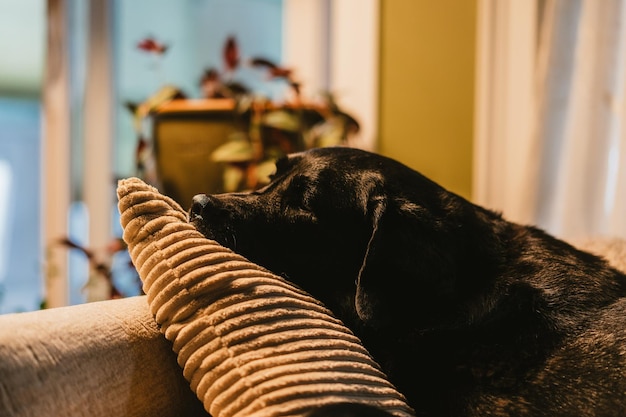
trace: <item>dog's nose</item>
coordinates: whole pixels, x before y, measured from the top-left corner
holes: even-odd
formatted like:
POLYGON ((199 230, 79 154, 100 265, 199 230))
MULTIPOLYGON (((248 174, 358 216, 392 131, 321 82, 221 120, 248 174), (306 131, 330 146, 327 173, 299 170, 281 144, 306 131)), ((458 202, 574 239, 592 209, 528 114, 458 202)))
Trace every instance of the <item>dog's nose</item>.
POLYGON ((204 208, 206 207, 210 200, 210 197, 205 194, 196 194, 192 199, 192 204, 190 210, 190 218, 198 217, 202 217, 202 213, 204 208))

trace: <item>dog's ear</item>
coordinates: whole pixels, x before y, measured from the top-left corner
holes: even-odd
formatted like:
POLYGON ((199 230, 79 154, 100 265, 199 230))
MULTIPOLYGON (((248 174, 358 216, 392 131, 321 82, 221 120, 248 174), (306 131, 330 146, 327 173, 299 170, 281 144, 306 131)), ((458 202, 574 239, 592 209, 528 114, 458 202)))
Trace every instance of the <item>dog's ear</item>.
POLYGON ((364 286, 365 282, 371 280, 372 278, 381 267, 380 263, 376 261, 377 252, 379 251, 378 245, 380 238, 379 225, 386 206, 386 200, 380 192, 375 195, 368 196, 367 201, 367 216, 371 223, 372 232, 368 242, 362 264, 360 268, 356 283, 355 309, 359 318, 365 322, 371 320, 374 314, 374 310, 373 301, 366 291, 364 286))
POLYGON ((427 316, 441 310, 443 306, 436 304, 454 297, 456 276, 454 269, 453 251, 445 240, 446 233, 440 229, 441 222, 431 214, 430 210, 418 203, 399 198, 393 199, 377 188, 370 195, 367 208, 372 230, 357 280, 355 303, 356 312, 361 320, 374 326, 393 324, 410 314, 413 320, 425 319, 425 325, 428 320, 427 316))

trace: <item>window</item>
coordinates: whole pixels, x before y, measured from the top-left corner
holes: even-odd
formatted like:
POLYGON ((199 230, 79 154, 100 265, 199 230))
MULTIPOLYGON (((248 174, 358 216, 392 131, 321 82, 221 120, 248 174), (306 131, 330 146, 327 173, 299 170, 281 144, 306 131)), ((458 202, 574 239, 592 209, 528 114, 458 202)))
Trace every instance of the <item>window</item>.
POLYGON ((42 300, 41 287, 42 289, 41 275, 43 254, 41 249, 40 188, 41 163, 40 144, 41 114, 39 99, 16 99, 0 98, 0 177, 0 313, 23 311, 38 309, 42 300))

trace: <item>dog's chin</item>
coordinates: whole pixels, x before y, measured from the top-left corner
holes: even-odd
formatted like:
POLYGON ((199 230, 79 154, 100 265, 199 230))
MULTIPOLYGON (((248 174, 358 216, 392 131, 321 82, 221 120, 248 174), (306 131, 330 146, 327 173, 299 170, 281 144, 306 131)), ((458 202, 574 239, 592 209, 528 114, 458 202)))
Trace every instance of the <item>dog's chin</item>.
POLYGON ((203 219, 201 216, 191 213, 190 212, 188 222, 192 225, 201 233, 206 237, 207 233, 206 232, 206 228, 204 224, 203 219))
POLYGON ((188 222, 205 237, 208 239, 218 241, 216 234, 212 232, 211 228, 207 227, 207 226, 202 217, 198 215, 190 214, 188 222))
POLYGON ((206 238, 215 242, 236 252, 241 249, 237 244, 237 237, 227 228, 221 228, 214 225, 208 225, 200 215, 190 215, 189 222, 199 232, 206 238))

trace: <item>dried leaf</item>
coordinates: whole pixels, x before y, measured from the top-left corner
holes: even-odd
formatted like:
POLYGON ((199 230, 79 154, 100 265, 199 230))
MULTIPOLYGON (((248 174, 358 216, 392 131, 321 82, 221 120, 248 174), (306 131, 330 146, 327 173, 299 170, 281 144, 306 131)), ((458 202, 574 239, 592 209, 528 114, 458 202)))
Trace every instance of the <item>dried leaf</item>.
POLYGON ((223 174, 224 186, 224 192, 234 192, 240 190, 240 185, 244 177, 244 170, 238 167, 231 165, 227 165, 224 170, 223 174))
POLYGON ((262 123, 267 126, 287 131, 296 132, 300 130, 301 125, 299 117, 297 115, 284 110, 277 110, 268 112, 264 115, 262 123))
POLYGON ((268 184, 270 181, 270 177, 276 170, 275 160, 271 159, 272 160, 267 160, 260 162, 257 166, 257 171, 256 171, 259 184, 268 184))
POLYGON ((227 142, 215 149, 211 155, 211 160, 218 162, 225 162, 229 163, 244 162, 252 160, 254 156, 254 150, 251 143, 245 137, 245 135, 239 135, 236 138, 227 142))

